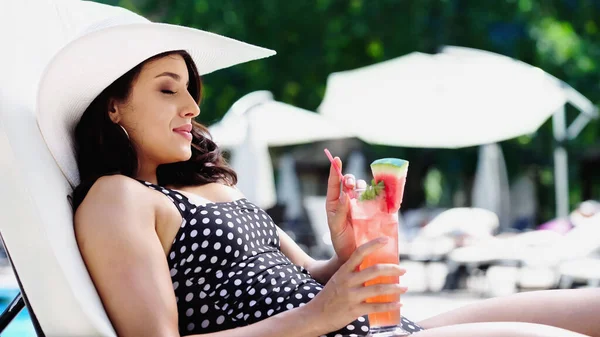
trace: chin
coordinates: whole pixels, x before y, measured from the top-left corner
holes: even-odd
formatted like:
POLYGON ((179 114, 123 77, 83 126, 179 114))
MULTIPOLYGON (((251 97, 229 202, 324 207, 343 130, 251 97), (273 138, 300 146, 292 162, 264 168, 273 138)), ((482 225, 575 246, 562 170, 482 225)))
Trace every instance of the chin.
POLYGON ((161 161, 165 164, 169 163, 173 163, 187 161, 191 158, 192 154, 192 149, 190 144, 185 145, 181 144, 174 145, 176 146, 163 147, 163 149, 158 152, 162 154, 162 159, 161 161))
POLYGON ((189 148, 183 151, 180 151, 180 153, 178 153, 178 162, 185 161, 189 160, 191 158, 192 154, 191 148, 189 148))

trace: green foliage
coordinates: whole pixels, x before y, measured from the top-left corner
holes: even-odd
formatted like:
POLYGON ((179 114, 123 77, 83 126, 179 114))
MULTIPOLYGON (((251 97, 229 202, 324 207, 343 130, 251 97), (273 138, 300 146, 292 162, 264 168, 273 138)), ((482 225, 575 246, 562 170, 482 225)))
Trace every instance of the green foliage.
MULTIPOLYGON (((199 121, 208 125, 218 121, 232 104, 243 95, 256 90, 270 90, 278 100, 313 111, 317 109, 325 93, 327 76, 334 72, 357 68, 398 57, 414 51, 434 53, 443 45, 457 45, 488 50, 509 56, 541 68, 572 86, 597 104, 600 100, 600 2, 596 0, 507 0, 485 1, 449 0, 328 0, 300 1, 266 0, 241 1, 237 0, 101 0, 107 3, 118 4, 131 9, 155 21, 185 25, 210 31, 278 51, 274 57, 237 66, 208 75, 203 79, 204 97, 199 121)), ((510 176, 524 170, 523 163, 541 168, 543 185, 540 194, 542 208, 554 209, 553 185, 546 173, 552 166, 553 141, 551 123, 547 122, 535 134, 502 142, 510 176)), ((465 177, 474 171, 477 156, 475 148, 451 150, 392 149, 372 145, 371 154, 411 158, 412 167, 437 167, 449 184, 462 184, 465 177)), ((581 135, 569 144, 571 187, 578 190, 577 163, 585 149, 598 142, 600 135, 600 121, 594 121, 584 129, 581 135)), ((577 115, 569 108, 568 122, 577 115)))
POLYGON ((441 172, 437 169, 433 169, 429 171, 424 180, 424 186, 426 198, 427 205, 433 207, 438 206, 442 196, 443 190, 443 177, 441 172))

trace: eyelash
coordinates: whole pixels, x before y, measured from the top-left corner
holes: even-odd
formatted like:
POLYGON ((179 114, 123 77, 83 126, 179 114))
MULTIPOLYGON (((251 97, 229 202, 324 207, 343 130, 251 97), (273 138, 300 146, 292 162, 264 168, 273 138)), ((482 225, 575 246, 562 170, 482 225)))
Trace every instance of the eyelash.
POLYGON ((168 90, 161 90, 162 93, 169 95, 173 95, 177 92, 175 92, 168 90))

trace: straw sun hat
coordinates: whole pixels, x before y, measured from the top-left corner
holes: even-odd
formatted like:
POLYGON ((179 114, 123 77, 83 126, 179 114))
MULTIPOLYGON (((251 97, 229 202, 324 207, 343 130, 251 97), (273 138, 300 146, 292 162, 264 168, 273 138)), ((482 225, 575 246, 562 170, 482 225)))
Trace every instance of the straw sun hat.
POLYGON ((79 185, 79 175, 75 157, 73 134, 75 127, 86 108, 103 90, 122 75, 143 61, 155 55, 171 50, 186 50, 197 65, 199 75, 203 75, 238 64, 275 55, 274 51, 201 30, 181 26, 151 22, 145 18, 125 9, 87 1, 65 1, 64 5, 73 6, 70 10, 74 13, 94 13, 84 27, 67 27, 78 31, 70 34, 77 36, 58 51, 46 67, 39 84, 36 108, 37 121, 44 140, 60 168, 72 187, 79 185))

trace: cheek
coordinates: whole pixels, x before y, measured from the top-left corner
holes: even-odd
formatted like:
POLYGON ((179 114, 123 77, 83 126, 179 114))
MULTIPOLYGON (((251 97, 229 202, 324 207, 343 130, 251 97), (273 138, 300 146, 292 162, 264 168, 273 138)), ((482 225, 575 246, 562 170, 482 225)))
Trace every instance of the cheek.
POLYGON ((133 127, 145 138, 150 138, 154 137, 159 138, 164 137, 167 132, 171 130, 172 114, 173 107, 160 100, 147 99, 137 104, 131 113, 134 120, 133 123, 133 127))
POLYGON ((170 125, 170 119, 166 115, 157 112, 157 107, 150 104, 139 104, 128 114, 127 123, 131 130, 131 138, 143 148, 150 147, 154 147, 165 141, 165 137, 169 137, 170 125))
POLYGON ((172 104, 163 100, 148 97, 146 100, 137 100, 127 115, 129 121, 128 125, 132 128, 132 139, 136 145, 137 150, 143 153, 147 156, 159 161, 165 161, 182 160, 180 157, 184 151, 181 148, 181 142, 173 132, 173 120, 176 115, 176 107, 172 104), (178 158, 170 158, 175 155, 178 158))
POLYGON ((164 149, 170 143, 172 136, 172 131, 168 120, 153 118, 155 119, 145 118, 139 125, 138 132, 139 130, 139 139, 142 146, 156 150, 164 149))
POLYGON ((182 160, 180 158, 182 150, 180 142, 169 128, 169 124, 162 121, 155 120, 152 122, 145 122, 140 125, 139 131, 135 140, 137 150, 145 157, 150 158, 157 162, 164 163, 182 160))

